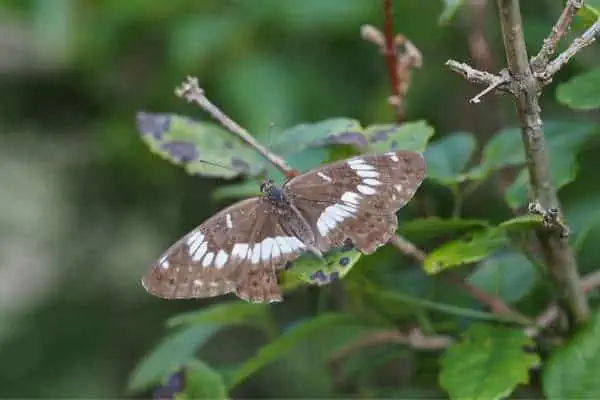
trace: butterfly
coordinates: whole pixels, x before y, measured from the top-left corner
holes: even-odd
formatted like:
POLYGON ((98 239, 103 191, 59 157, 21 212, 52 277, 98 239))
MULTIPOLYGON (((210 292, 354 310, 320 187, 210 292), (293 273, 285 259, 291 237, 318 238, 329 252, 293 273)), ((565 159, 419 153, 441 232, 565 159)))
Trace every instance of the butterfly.
POLYGON ((272 180, 265 180, 260 187, 262 195, 240 201, 220 211, 177 241, 152 264, 142 280, 142 285, 150 294, 167 299, 182 299, 212 297, 233 292, 240 298, 253 303, 279 302, 283 299, 275 272, 305 253, 309 252, 319 257, 332 248, 342 247, 348 240, 364 254, 370 254, 388 242, 397 229, 397 211, 413 197, 426 175, 426 163, 421 153, 405 150, 363 155, 325 165, 291 178, 281 186, 275 185, 272 180))

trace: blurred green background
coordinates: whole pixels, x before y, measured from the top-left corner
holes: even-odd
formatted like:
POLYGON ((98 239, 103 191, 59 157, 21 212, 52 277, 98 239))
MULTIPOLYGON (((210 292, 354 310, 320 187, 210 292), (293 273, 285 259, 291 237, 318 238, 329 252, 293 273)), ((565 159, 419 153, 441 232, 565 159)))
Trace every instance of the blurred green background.
MULTIPOLYGON (((359 38, 362 24, 383 25, 382 1, 365 0, 171 0, 1 0, 0 5, 0 390, 1 397, 124 397, 127 378, 136 363, 164 336, 163 321, 172 315, 223 301, 219 299, 169 302, 149 296, 138 282, 148 265, 174 241, 227 203, 209 195, 224 182, 191 176, 150 152, 136 131, 135 116, 138 111, 177 113, 208 121, 209 116, 175 96, 174 89, 187 75, 197 76, 209 98, 250 131, 266 142, 270 124, 283 127, 341 116, 359 119, 364 125, 394 122, 393 112, 386 101, 390 91, 384 60, 375 46, 359 38)), ((474 132, 480 145, 499 129, 516 123, 513 103, 506 98, 488 97, 480 106, 466 103, 479 90, 442 66, 448 58, 471 62, 477 67, 498 70, 505 64, 494 2, 467 1, 447 25, 438 23, 445 5, 442 0, 395 0, 395 28, 413 42, 423 53, 423 67, 415 72, 406 102, 407 120, 424 119, 436 129, 436 139, 455 131, 474 132), (481 34, 489 48, 489 56, 477 49, 477 34, 481 34)), ((330 379, 313 370, 311 356, 317 347, 327 353, 326 344, 316 342, 292 352, 237 388, 234 397, 327 396, 330 392, 330 379)), ((595 140, 583 151, 578 179, 561 191, 573 229, 581 228, 594 210, 599 196, 595 140)), ((206 359, 220 361, 248 357, 265 338, 250 329, 220 332, 204 349, 206 359)), ((270 310, 282 324, 314 315, 322 306, 323 294, 337 289, 302 287, 270 310)), ((522 2, 527 42, 536 51, 562 8, 561 1, 522 2)), ((407 365, 414 366, 425 394, 440 396, 434 387, 436 360, 423 357, 417 369, 412 352, 405 351, 395 367, 380 374, 382 381, 405 382, 407 365)), ((463 215, 498 222, 511 216, 496 190, 480 189, 467 199, 463 215)), ((577 114, 556 102, 552 85, 543 96, 543 115, 555 119, 598 120, 598 113, 577 114)), ((585 51, 554 79, 557 84, 599 62, 600 52, 594 47, 585 51)), ((430 215, 449 216, 452 206, 447 192, 430 187, 427 205, 430 215)), ((600 236, 593 228, 578 254, 583 269, 592 269, 600 251, 595 243, 600 236)), ((408 265, 409 261, 386 248, 385 257, 408 265)), ((499 176, 490 185, 496 189, 505 177, 499 176)))

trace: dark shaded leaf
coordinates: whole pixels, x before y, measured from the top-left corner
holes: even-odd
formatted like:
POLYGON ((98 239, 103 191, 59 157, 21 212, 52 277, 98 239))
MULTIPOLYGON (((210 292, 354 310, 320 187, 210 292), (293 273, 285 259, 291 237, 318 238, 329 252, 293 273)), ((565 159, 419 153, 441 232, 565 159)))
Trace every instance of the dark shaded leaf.
POLYGON ((481 289, 490 294, 498 297, 508 303, 514 303, 520 300, 530 292, 536 285, 538 278, 535 268, 526 257, 519 253, 510 252, 492 257, 485 260, 468 276, 467 281, 471 284, 481 289))
POLYGON ((312 336, 316 334, 330 331, 334 327, 338 327, 344 325, 360 325, 358 321, 352 316, 340 314, 323 314, 306 321, 301 322, 288 330, 276 339, 262 347, 253 358, 249 359, 233 372, 228 380, 228 386, 230 389, 236 386, 261 368, 279 358, 303 340, 309 340, 312 336))
POLYGON ((540 360, 537 354, 528 353, 524 350, 525 346, 533 346, 533 341, 526 336, 522 330, 482 324, 478 323, 471 326, 464 334, 462 340, 451 347, 442 355, 441 364, 440 383, 453 399, 498 399, 507 397, 515 388, 519 384, 528 383, 529 379, 528 369, 539 364, 540 360))
POLYGON ((444 137, 430 144, 425 153, 425 158, 427 162, 427 177, 436 181, 442 184, 449 185, 459 183, 467 179, 467 175, 462 173, 465 167, 471 158, 476 145, 475 137, 471 133, 461 132, 457 132, 444 137))
POLYGON ((596 312, 590 320, 572 339, 569 343, 555 351, 551 356, 544 368, 542 376, 542 385, 545 396, 549 399, 587 399, 600 398, 600 381, 597 376, 600 368, 600 313, 596 312))
POLYGON ((128 383, 128 389, 132 392, 139 392, 157 385, 166 383, 170 376, 178 371, 193 358, 198 348, 215 333, 219 330, 219 326, 206 324, 207 325, 190 325, 175 333, 169 335, 162 340, 159 345, 155 348, 140 361, 131 374, 128 383))
POLYGON ((542 216, 536 215, 523 215, 504 221, 497 226, 500 228, 502 228, 508 231, 526 231, 534 229, 538 227, 542 224, 543 220, 542 216))
POLYGON ((203 325, 207 324, 230 325, 240 325, 246 324, 256 326, 266 322, 268 319, 268 311, 265 304, 255 304, 239 301, 228 301, 230 302, 221 303, 210 306, 200 310, 183 313, 170 318, 167 322, 167 327, 172 327, 184 324, 194 324, 203 325))
POLYGON ((556 93, 557 100, 561 103, 571 108, 578 110, 590 110, 600 107, 600 90, 597 89, 600 87, 600 68, 597 67, 574 77, 568 81, 558 85, 556 93))
POLYGON ((409 237, 414 240, 422 241, 447 235, 452 235, 485 228, 490 226, 487 220, 463 219, 454 218, 452 219, 444 219, 437 217, 428 217, 430 218, 413 219, 400 225, 398 232, 405 236, 409 237))

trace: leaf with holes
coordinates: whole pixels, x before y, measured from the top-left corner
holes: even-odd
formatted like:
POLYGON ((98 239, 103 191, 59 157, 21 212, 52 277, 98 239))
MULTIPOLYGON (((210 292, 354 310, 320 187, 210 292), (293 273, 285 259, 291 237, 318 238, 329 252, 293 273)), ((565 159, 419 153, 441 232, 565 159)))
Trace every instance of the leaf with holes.
POLYGON ((529 380, 528 370, 541 362, 537 354, 526 352, 525 347, 534 345, 533 341, 524 334, 522 330, 498 326, 487 325, 478 323, 471 326, 463 335, 463 339, 448 349, 441 358, 440 384, 448 393, 452 399, 499 399, 507 397, 519 384, 526 384, 529 380))
POLYGON ((441 139, 433 142, 427 149, 425 153, 425 158, 427 162, 427 177, 445 185, 453 185, 464 181, 469 177, 463 171, 472 156, 476 143, 474 136, 470 133, 462 132, 457 132, 444 137, 441 139))
POLYGON ((221 328, 216 325, 191 325, 185 327, 179 331, 169 335, 162 340, 160 344, 156 347, 140 361, 133 371, 129 379, 128 387, 131 392, 139 392, 156 385, 165 384, 171 375, 178 371, 193 358, 198 348, 215 333, 221 328))
POLYGON ((197 121, 173 114, 160 114, 140 112, 137 115, 137 128, 142 138, 152 151, 158 154, 176 165, 183 165, 188 173, 212 177, 231 178, 241 175, 255 175, 265 168, 265 162, 252 150, 243 144, 234 136, 216 124, 197 121))
POLYGON ((600 324, 600 311, 596 313, 587 324, 565 345, 557 350, 552 354, 544 368, 542 376, 542 385, 545 396, 549 399, 587 399, 600 398, 600 381, 598 377, 598 371, 600 367, 600 324))
POLYGON ((534 267, 525 256, 519 253, 509 252, 492 257, 485 260, 467 277, 467 281, 471 284, 483 290, 491 295, 496 296, 508 303, 514 303, 520 300, 528 294, 535 286, 538 281, 537 273, 534 267))
POLYGON ((371 125, 365 129, 365 134, 369 142, 366 150, 369 152, 382 152, 401 149, 416 151, 423 154, 430 139, 434 133, 434 129, 424 121, 417 121, 413 122, 407 122, 400 125, 371 125))
POLYGON ((302 281, 311 284, 324 285, 328 284, 337 279, 341 279, 350 271, 352 267, 362 256, 361 252, 349 246, 344 248, 335 249, 325 254, 323 260, 317 258, 311 254, 305 254, 294 263, 292 265, 288 272, 295 275, 302 281))
POLYGON ((504 233, 497 228, 491 228, 478 232, 461 239, 448 242, 444 244, 428 254, 424 263, 424 268, 427 273, 434 274, 446 269, 453 267, 480 261, 484 259, 506 245, 508 240, 504 233))
POLYGON ((600 107, 600 92, 598 88, 600 84, 600 68, 597 67, 574 77, 568 81, 558 85, 556 93, 557 100, 561 103, 573 109, 580 110, 591 110, 600 107))

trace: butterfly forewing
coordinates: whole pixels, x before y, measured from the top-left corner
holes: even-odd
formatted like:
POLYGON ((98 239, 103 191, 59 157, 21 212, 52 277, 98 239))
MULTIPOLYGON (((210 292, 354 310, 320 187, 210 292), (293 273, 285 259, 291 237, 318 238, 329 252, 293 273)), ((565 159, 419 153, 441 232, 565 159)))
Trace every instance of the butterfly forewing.
POLYGON ((150 268, 141 281, 147 291, 156 296, 169 299, 210 297, 232 292, 249 301, 256 302, 280 301, 281 297, 275 273, 275 269, 296 258, 304 251, 304 245, 296 237, 289 234, 284 230, 279 222, 277 213, 272 204, 263 197, 255 197, 237 203, 223 210, 187 234, 167 250, 150 268))
POLYGON ((397 225, 396 211, 407 203, 413 196, 425 177, 426 169, 425 162, 421 154, 410 151, 398 151, 385 153, 359 156, 327 165, 292 179, 285 186, 292 202, 314 229, 317 245, 323 251, 342 245, 346 239, 350 239, 359 250, 368 254, 387 242, 395 232, 397 225))

